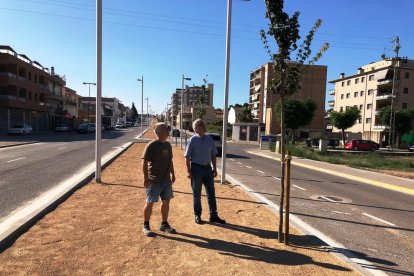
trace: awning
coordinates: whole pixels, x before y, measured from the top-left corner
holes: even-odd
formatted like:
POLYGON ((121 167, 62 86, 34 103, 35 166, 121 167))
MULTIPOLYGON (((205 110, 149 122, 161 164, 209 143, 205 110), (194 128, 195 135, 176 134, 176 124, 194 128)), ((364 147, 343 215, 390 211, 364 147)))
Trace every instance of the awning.
POLYGON ((388 72, 388 69, 384 70, 382 70, 375 73, 375 80, 380 80, 385 79, 388 72))

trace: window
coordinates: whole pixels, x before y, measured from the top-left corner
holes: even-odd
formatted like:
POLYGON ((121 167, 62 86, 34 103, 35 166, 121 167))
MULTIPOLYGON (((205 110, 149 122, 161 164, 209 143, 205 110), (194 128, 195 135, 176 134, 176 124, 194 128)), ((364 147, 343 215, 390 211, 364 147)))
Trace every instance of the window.
POLYGON ((347 86, 349 86, 351 84, 351 80, 348 80, 347 82, 347 86))
POLYGON ((404 94, 408 94, 408 88, 404 88, 403 91, 404 94))
POLYGON ((360 94, 361 97, 364 96, 364 91, 361 91, 360 94))
POLYGON ((341 99, 345 98, 344 97, 344 94, 341 94, 341 99))
POLYGON ((371 75, 367 78, 369 78, 369 82, 370 81, 374 80, 374 74, 371 75))
POLYGON ((362 122, 362 118, 359 118, 358 121, 359 124, 363 123, 362 122))
POLYGON ((373 89, 369 89, 371 90, 368 90, 368 95, 372 95, 373 93, 373 89))
POLYGON ((342 82, 341 85, 343 88, 345 84, 345 82, 342 82))
POLYGON ((344 111, 343 110, 343 107, 340 107, 340 112, 344 111))
POLYGON ((35 92, 34 96, 34 100, 37 101, 37 94, 35 92))
POLYGON ((356 78, 355 80, 355 84, 358 84, 359 82, 359 78, 356 78))
POLYGON ((361 83, 364 83, 365 79, 365 77, 361 77, 361 83))
POLYGON ((372 104, 367 104, 367 110, 373 109, 372 108, 372 104))
POLYGON ((359 92, 358 94, 358 92, 354 92, 354 97, 358 97, 359 92))
POLYGON ((31 81, 31 72, 28 72, 28 80, 31 81))
POLYGON ((28 95, 28 100, 32 100, 32 92, 29 92, 28 95))
POLYGON ((407 103, 402 103, 402 109, 407 109, 408 106, 407 103))
POLYGON ((37 75, 34 75, 34 82, 37 83, 37 75))
POLYGON ((405 72, 404 77, 405 75, 405 79, 409 79, 410 75, 410 73, 409 72, 405 72))
POLYGON ((371 118, 366 118, 366 123, 369 124, 371 123, 371 118))
POLYGON ((347 99, 350 98, 350 93, 347 93, 346 96, 347 99))
POLYGON ((364 105, 360 105, 359 108, 359 110, 362 110, 363 106, 364 105))

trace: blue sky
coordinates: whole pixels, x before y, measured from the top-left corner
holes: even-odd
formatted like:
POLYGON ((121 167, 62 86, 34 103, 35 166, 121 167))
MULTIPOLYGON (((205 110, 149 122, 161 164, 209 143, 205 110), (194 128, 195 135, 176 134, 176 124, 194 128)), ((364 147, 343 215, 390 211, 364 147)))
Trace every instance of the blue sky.
MULTIPOLYGON (((215 84, 214 107, 223 107, 226 12, 227 0, 103 0, 103 96, 120 98, 124 104, 129 105, 134 101, 138 108, 141 103, 141 87, 137 79, 143 75, 145 82, 144 93, 149 99, 150 109, 155 113, 162 112, 175 89, 181 87, 181 74, 193 78, 188 84, 202 85, 204 77, 215 84)), ((49 68, 54 65, 56 73, 66 76, 67 86, 75 90, 81 95, 87 96, 88 90, 81 82, 94 82, 96 77, 95 52, 95 0, 0 0, 0 44, 9 45, 16 51, 23 54, 49 68)), ((342 71, 347 75, 355 73, 358 67, 379 59, 384 50, 387 57, 392 55, 391 37, 400 36, 401 50, 399 55, 414 58, 414 37, 412 33, 410 12, 414 10, 414 0, 391 1, 387 0, 313 0, 290 0, 285 3, 286 11, 291 15, 296 9, 300 11, 301 33, 303 37, 319 17, 324 22, 316 35, 313 45, 316 50, 326 41, 332 46, 318 64, 328 65, 328 81, 337 78, 342 71)), ((264 16, 264 1, 254 0, 249 1, 233 0, 233 19, 231 55, 229 104, 248 102, 250 72, 269 60, 259 38, 259 30, 266 27, 267 22, 264 16)))

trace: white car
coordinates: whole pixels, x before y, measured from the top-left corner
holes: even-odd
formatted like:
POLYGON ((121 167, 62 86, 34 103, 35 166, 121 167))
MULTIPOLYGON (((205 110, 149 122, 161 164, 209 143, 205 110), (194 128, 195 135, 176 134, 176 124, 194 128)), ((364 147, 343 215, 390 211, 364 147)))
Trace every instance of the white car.
POLYGON ((68 131, 68 127, 64 124, 59 124, 55 127, 55 131, 58 132, 66 132, 68 131))
POLYGON ((414 152, 414 144, 409 147, 409 152, 414 152))
POLYGON ((20 134, 24 135, 26 134, 30 134, 32 133, 32 129, 29 125, 25 124, 17 124, 10 128, 8 130, 8 134, 20 134))

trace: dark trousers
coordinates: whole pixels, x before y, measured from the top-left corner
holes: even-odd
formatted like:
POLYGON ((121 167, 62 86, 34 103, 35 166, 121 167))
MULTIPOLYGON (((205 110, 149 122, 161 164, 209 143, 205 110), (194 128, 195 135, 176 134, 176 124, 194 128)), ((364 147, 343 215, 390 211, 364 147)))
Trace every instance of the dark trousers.
POLYGON ((201 216, 202 212, 201 199, 201 195, 202 185, 204 184, 205 189, 208 201, 209 208, 210 212, 210 215, 217 215, 217 207, 215 194, 213 170, 212 170, 211 166, 199 166, 191 164, 191 171, 192 177, 191 182, 193 194, 193 202, 194 214, 197 216, 201 216))

